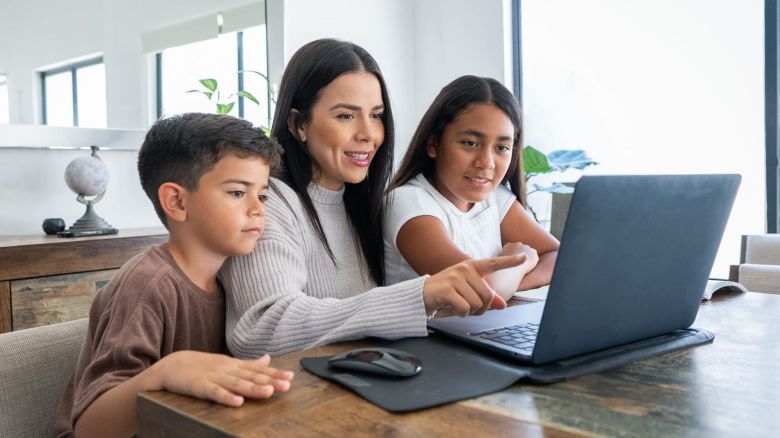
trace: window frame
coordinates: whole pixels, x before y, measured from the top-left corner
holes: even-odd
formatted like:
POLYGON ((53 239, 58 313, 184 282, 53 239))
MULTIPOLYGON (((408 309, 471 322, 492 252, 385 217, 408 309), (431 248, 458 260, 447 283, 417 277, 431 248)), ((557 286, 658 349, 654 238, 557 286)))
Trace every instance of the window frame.
MULTIPOLYGON (((8 91, 8 79, 7 74, 3 73, 0 73, 0 87, 1 87, 5 86, 8 91)), ((4 121, 0 120, 0 125, 10 123, 10 103, 7 99, 4 103, 6 105, 6 109, 5 110, 9 112, 9 119, 8 121, 4 121)))
POLYGON ((41 71, 39 73, 41 88, 41 123, 47 126, 47 102, 46 77, 66 72, 71 72, 72 98, 73 126, 78 128, 78 86, 77 71, 83 68, 104 63, 103 56, 96 57, 50 69, 41 71))
POLYGON ((523 85, 522 56, 522 0, 512 0, 511 8, 512 18, 512 45, 513 91, 522 109, 523 99, 522 87, 523 85))
POLYGON ((764 18, 765 24, 765 127, 766 134, 765 151, 766 211, 766 233, 777 233, 780 229, 780 169, 778 165, 778 157, 780 157, 780 130, 778 106, 780 70, 779 42, 780 38, 780 0, 765 0, 764 18))

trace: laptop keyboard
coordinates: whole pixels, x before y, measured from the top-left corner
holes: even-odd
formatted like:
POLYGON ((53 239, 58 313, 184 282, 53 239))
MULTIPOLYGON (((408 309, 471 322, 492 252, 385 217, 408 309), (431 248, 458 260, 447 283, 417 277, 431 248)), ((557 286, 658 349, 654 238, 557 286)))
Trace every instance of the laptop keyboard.
POLYGON ((523 324, 510 326, 487 330, 475 333, 471 333, 471 335, 494 342, 513 347, 522 350, 526 350, 531 354, 538 332, 539 323, 525 323, 523 324))

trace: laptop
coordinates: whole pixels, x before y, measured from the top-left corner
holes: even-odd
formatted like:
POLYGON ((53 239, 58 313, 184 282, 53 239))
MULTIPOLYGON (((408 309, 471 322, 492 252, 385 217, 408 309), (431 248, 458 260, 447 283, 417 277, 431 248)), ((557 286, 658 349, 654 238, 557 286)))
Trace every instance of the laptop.
POLYGON ((644 175, 640 176, 583 176, 576 184, 546 301, 517 305, 501 310, 491 310, 482 315, 463 317, 452 316, 429 321, 428 326, 435 331, 524 362, 543 364, 660 336, 676 330, 688 328, 694 322, 741 179, 740 175, 644 175))

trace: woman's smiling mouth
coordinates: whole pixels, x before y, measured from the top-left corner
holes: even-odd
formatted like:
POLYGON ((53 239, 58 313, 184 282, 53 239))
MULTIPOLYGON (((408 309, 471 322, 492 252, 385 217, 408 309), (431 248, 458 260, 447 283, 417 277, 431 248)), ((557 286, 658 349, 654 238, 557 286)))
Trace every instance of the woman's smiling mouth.
POLYGON ((364 167, 369 165, 370 161, 371 153, 369 152, 343 152, 349 158, 351 162, 359 166, 364 167))

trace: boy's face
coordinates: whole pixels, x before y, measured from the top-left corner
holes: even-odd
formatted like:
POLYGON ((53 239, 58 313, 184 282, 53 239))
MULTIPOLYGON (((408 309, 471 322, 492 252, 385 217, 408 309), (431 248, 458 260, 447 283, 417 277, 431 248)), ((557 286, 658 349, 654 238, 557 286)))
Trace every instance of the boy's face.
POLYGON ((193 234, 187 238, 195 238, 210 251, 219 255, 230 256, 245 254, 251 252, 265 225, 263 203, 267 197, 270 169, 266 160, 260 157, 241 158, 235 155, 227 155, 216 163, 213 169, 203 175, 196 190, 187 194, 186 205, 188 231, 193 234))

